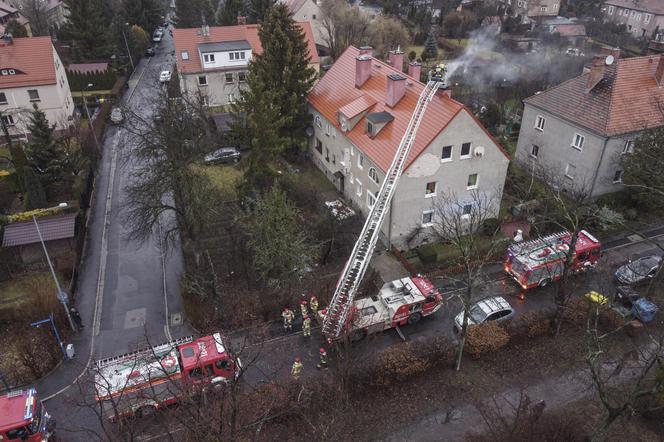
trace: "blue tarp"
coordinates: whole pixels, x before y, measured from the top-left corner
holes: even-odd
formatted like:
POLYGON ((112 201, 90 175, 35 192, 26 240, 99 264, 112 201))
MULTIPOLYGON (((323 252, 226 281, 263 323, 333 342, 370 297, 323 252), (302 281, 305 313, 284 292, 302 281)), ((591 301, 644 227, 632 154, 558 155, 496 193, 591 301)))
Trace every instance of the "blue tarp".
POLYGON ((633 314, 640 320, 645 323, 652 321, 654 317, 658 310, 658 307, 653 303, 646 299, 642 298, 637 300, 633 304, 633 314))

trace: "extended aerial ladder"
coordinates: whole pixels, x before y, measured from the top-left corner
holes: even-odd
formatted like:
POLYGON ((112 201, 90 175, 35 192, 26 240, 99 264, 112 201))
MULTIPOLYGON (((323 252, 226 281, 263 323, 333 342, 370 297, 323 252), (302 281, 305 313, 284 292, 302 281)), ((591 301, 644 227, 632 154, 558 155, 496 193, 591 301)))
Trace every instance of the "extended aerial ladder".
POLYGON ((377 196, 375 203, 366 220, 360 235, 346 264, 337 285, 323 322, 322 331, 330 341, 338 338, 344 333, 356 293, 367 269, 380 233, 380 229, 386 214, 389 209, 390 203, 412 147, 420 124, 424 116, 427 106, 436 94, 439 87, 445 87, 445 68, 442 64, 442 69, 438 69, 431 72, 429 81, 421 93, 404 135, 377 196))

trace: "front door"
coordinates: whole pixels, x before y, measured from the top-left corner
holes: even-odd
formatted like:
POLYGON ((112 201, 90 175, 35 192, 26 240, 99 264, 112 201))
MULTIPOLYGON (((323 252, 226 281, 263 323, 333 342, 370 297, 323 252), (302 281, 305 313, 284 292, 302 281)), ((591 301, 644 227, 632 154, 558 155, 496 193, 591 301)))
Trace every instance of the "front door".
POLYGON ((339 174, 338 177, 338 185, 339 191, 343 196, 344 192, 344 185, 345 177, 341 174, 339 174))

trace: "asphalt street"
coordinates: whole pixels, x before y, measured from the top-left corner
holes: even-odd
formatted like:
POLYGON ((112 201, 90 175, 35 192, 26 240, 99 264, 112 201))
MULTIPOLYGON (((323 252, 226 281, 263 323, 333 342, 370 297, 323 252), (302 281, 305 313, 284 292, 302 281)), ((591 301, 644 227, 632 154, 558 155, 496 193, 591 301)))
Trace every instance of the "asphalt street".
MULTIPOLYGON (((109 125, 102 142, 102 155, 96 180, 87 238, 78 284, 77 305, 86 328, 72 340, 77 354, 74 360, 65 362, 52 374, 36 385, 41 396, 47 399, 46 407, 58 422, 58 438, 70 441, 99 439, 101 432, 99 420, 90 407, 79 405, 93 403, 85 368, 90 361, 125 353, 144 346, 146 342, 158 343, 192 334, 192 330, 181 322, 182 303, 178 288, 183 266, 182 254, 178 244, 163 254, 158 231, 147 241, 141 243, 130 239, 125 220, 127 203, 126 188, 135 178, 136 163, 127 159, 135 145, 122 126, 109 125)), ((129 82, 129 88, 119 105, 147 119, 151 116, 164 87, 158 81, 159 71, 173 67, 173 39, 166 33, 154 57, 141 59, 129 82)), ((164 216, 163 224, 173 221, 164 216)))

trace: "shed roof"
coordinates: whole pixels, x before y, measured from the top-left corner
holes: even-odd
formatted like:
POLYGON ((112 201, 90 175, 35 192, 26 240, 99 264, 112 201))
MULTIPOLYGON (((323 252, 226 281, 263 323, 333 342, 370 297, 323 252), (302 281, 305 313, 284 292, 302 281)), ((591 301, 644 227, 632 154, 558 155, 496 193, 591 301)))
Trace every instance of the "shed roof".
MULTIPOLYGON (((77 215, 74 213, 37 218, 37 222, 44 241, 48 241, 71 238, 75 236, 75 222, 77 215)), ((36 243, 40 242, 38 232, 32 219, 24 221, 11 223, 5 226, 2 247, 11 247, 36 243)))

